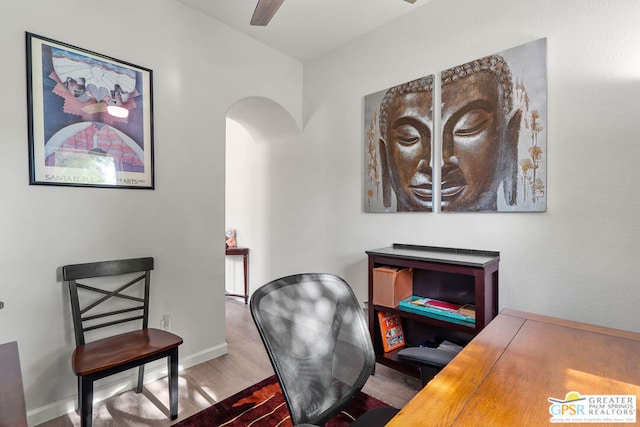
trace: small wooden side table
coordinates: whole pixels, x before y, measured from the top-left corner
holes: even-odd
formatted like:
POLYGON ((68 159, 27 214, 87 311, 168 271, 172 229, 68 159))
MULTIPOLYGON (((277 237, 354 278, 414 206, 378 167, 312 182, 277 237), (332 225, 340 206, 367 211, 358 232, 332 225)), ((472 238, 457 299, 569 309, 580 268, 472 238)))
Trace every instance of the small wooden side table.
POLYGON ((248 268, 249 248, 237 247, 226 247, 225 253, 227 256, 232 255, 243 255, 244 277, 244 294, 239 294, 225 293, 226 296, 240 297, 244 299, 246 305, 248 302, 248 268))

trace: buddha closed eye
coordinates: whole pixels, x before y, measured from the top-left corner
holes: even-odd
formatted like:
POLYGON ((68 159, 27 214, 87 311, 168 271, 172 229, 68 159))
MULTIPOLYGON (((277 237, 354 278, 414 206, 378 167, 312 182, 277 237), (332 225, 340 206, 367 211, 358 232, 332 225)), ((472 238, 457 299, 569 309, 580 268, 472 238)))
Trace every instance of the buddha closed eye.
POLYGON ((400 126, 394 130, 394 134, 400 144, 407 146, 413 145, 419 142, 421 138, 420 132, 413 126, 406 124, 400 126))
POLYGON ((453 130, 454 136, 469 137, 477 135, 489 128, 493 115, 487 111, 476 109, 464 114, 455 124, 453 130))

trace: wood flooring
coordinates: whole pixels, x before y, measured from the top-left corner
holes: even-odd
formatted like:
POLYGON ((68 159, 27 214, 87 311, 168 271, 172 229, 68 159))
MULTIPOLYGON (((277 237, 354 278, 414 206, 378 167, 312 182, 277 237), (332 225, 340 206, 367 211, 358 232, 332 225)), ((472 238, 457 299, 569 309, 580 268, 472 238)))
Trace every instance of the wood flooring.
MULTIPOLYGON (((182 370, 179 379, 179 415, 177 420, 172 421, 168 419, 168 392, 166 378, 146 384, 142 393, 137 395, 134 391, 128 391, 94 404, 93 413, 93 427, 114 427, 145 426, 160 427, 169 426, 254 384, 274 373, 252 319, 248 306, 240 299, 227 296, 226 305, 226 338, 228 345, 228 354, 182 370)), ((397 372, 381 365, 376 365, 376 374, 369 379, 363 391, 397 408, 404 406, 420 389, 420 381, 397 372)), ((68 427, 80 425, 79 417, 74 411, 68 414, 41 424, 40 427, 68 427)))

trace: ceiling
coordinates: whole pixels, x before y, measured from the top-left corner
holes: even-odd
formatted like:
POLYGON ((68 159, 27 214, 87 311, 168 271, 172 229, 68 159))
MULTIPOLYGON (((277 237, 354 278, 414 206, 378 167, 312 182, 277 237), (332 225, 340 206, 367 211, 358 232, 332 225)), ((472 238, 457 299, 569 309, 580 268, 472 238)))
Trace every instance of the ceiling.
POLYGON ((277 50, 301 61, 310 60, 356 38, 361 35, 425 4, 431 0, 419 0, 414 4, 400 0, 286 0, 268 25, 264 27, 253 26, 249 24, 258 0, 177 0, 182 3, 199 11, 277 50))

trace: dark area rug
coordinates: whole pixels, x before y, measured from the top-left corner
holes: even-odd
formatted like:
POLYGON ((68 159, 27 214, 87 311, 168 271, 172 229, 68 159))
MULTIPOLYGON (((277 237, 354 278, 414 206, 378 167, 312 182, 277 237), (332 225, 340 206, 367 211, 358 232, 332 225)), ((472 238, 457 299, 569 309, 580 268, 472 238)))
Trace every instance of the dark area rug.
MULTIPOLYGON (((291 427, 292 425, 287 407, 279 384, 275 375, 264 380, 210 407, 203 410, 176 424, 175 427, 200 427, 205 426, 210 427, 245 427, 249 426, 262 427, 291 427)), ((390 406, 383 402, 362 392, 360 392, 351 404, 327 423, 326 427, 341 427, 349 425, 355 419, 365 412, 373 408, 390 406)))

